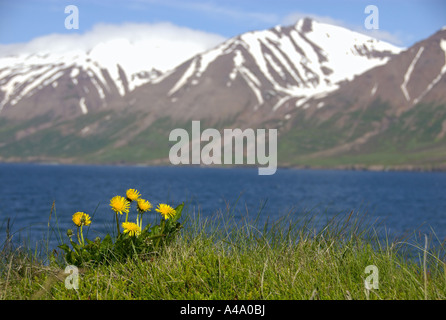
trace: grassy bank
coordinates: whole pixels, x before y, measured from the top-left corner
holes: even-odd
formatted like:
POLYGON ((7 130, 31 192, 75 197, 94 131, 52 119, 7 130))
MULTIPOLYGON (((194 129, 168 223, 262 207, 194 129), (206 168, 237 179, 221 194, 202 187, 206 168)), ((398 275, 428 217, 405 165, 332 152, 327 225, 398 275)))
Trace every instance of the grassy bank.
POLYGON ((226 299, 414 299, 446 299, 446 270, 444 245, 433 238, 415 237, 391 240, 382 236, 376 228, 363 220, 363 216, 352 213, 340 216, 321 225, 315 216, 296 214, 270 224, 260 224, 255 220, 238 220, 228 214, 218 214, 206 220, 187 211, 184 215, 184 227, 174 240, 153 254, 134 256, 124 261, 116 261, 93 266, 85 265, 79 269, 79 286, 78 290, 65 288, 65 279, 69 275, 63 271, 66 266, 61 252, 54 256, 50 251, 46 261, 37 258, 25 248, 4 244, 1 253, 0 276, 0 299, 226 299), (365 288, 365 281, 374 273, 377 277, 369 280, 370 288, 365 288), (371 265, 376 267, 376 271, 366 272, 366 268, 371 265))

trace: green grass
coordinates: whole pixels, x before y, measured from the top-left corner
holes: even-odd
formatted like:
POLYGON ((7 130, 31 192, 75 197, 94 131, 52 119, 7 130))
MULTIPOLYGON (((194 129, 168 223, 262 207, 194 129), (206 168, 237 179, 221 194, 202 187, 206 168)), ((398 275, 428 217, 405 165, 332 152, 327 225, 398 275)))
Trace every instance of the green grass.
POLYGON ((169 135, 170 131, 165 128, 170 128, 181 127, 181 125, 174 123, 167 118, 161 118, 156 121, 146 129, 140 132, 124 145, 117 147, 112 144, 110 144, 99 153, 97 154, 94 153, 83 157, 89 162, 109 162, 107 163, 113 162, 144 163, 144 162, 162 158, 168 158, 170 148, 169 135))
POLYGON ((350 213, 322 223, 309 213, 293 213, 274 223, 260 225, 257 219, 237 219, 229 213, 218 213, 207 219, 191 213, 189 208, 184 227, 173 243, 151 256, 134 257, 124 263, 118 262, 80 269, 79 290, 65 288, 65 265, 60 255, 53 259, 51 253, 45 264, 26 248, 12 247, 5 243, 1 252, 0 276, 0 299, 223 299, 227 300, 244 299, 393 299, 446 299, 446 272, 444 244, 432 237, 425 243, 423 238, 390 239, 382 234, 377 227, 366 222, 363 215, 350 213), (365 273, 365 267, 375 265, 379 271, 379 288, 367 290, 363 282, 370 274, 365 273))
POLYGON ((307 120, 297 117, 292 129, 279 137, 278 154, 279 163, 286 163, 292 165, 300 165, 330 167, 358 165, 368 166, 379 165, 389 167, 405 165, 428 168, 444 165, 446 161, 446 137, 441 135, 443 123, 446 115, 444 105, 428 104, 418 104, 398 117, 385 115, 386 110, 390 108, 386 103, 376 100, 368 108, 343 114, 339 113, 322 122, 317 122, 311 119, 307 120), (380 133, 370 138, 366 143, 358 145, 348 150, 324 156, 313 157, 311 153, 325 150, 351 142, 374 129, 373 125, 380 126, 379 121, 386 118, 388 122, 388 127, 384 126, 380 133), (348 118, 343 127, 337 127, 336 122, 342 115, 348 118))
MULTIPOLYGON (((307 117, 305 110, 298 110, 296 116, 290 121, 288 129, 278 132, 278 166, 342 167, 379 165, 390 168, 409 165, 427 169, 444 166, 446 162, 446 136, 442 132, 446 115, 445 106, 440 104, 418 104, 397 117, 387 113, 392 108, 385 102, 378 99, 360 109, 350 110, 348 101, 340 111, 328 116, 323 114, 330 106, 319 109, 321 116, 307 117), (365 143, 358 144, 348 150, 337 151, 323 156, 313 154, 351 143, 380 127, 380 133, 370 137, 365 143)), ((191 131, 191 121, 176 121, 167 117, 158 119, 149 125, 145 121, 147 114, 132 114, 129 110, 116 114, 108 110, 102 110, 70 120, 55 121, 48 127, 49 114, 21 123, 0 119, 0 157, 5 161, 55 161, 81 163, 108 164, 112 163, 145 164, 168 163, 169 151, 174 142, 169 141, 169 132, 175 128, 184 128, 190 135, 191 131)), ((218 129, 228 128, 237 119, 235 117, 214 123, 201 122, 201 129, 212 127, 218 129)), ((280 121, 272 120, 263 125, 269 127, 281 127, 280 121)))

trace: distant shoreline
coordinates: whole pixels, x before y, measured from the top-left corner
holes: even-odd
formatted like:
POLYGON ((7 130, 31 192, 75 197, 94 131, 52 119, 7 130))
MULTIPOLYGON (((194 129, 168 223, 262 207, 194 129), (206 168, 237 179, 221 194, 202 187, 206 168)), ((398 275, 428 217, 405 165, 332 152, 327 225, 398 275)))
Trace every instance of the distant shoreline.
MULTIPOLYGON (((446 164, 438 165, 426 165, 422 166, 416 165, 353 165, 323 166, 295 165, 281 165, 279 164, 276 169, 318 170, 329 170, 352 171, 364 171, 379 172, 396 171, 419 172, 446 172, 446 164)), ((213 165, 209 166, 203 165, 173 165, 167 162, 161 161, 156 161, 149 163, 114 162, 95 163, 71 161, 70 160, 66 161, 61 160, 55 161, 42 160, 12 161, 6 161, 0 158, 0 164, 24 164, 47 165, 68 165, 91 166, 112 166, 151 167, 179 167, 210 168, 224 169, 237 168, 258 168, 258 165, 213 165)))

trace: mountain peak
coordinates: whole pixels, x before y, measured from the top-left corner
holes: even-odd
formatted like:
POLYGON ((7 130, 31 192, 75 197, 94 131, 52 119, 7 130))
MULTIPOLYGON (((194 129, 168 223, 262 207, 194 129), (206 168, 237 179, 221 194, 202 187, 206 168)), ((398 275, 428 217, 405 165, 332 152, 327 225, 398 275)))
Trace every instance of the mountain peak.
MULTIPOLYGON (((148 46, 134 47, 131 41, 117 40, 110 44, 96 44, 91 51, 80 50, 61 55, 53 53, 46 55, 36 52, 11 58, 0 57, 0 124, 8 124, 0 129, 0 160, 47 161, 56 157, 75 160, 120 162, 128 153, 133 161, 164 161, 169 151, 161 140, 168 137, 170 128, 181 126, 190 120, 198 119, 221 129, 223 125, 240 128, 273 127, 280 130, 281 140, 278 150, 284 165, 303 160, 311 164, 318 159, 323 163, 332 156, 336 161, 369 161, 382 154, 382 150, 399 150, 408 146, 407 152, 418 164, 420 152, 445 163, 438 155, 444 154, 446 142, 445 84, 446 80, 446 45, 445 28, 405 50, 341 26, 322 22, 306 17, 292 25, 244 33, 196 55, 167 71, 151 60, 151 50, 143 51, 143 47, 156 49, 151 41, 143 41, 148 46)), ((163 60, 172 63, 172 56, 166 53, 163 60)))
POLYGON ((314 20, 312 18, 308 17, 304 17, 296 22, 296 29, 301 32, 303 33, 307 33, 313 31, 313 28, 312 28, 314 20))
MULTIPOLYGON (((50 55, 25 63, 19 57, 14 61, 0 60, 0 111, 16 108, 18 114, 23 115, 15 106, 20 103, 25 108, 39 98, 41 92, 47 98, 51 94, 54 101, 60 99, 74 112, 81 114, 85 106, 90 109, 102 108, 134 91, 138 87, 150 87, 156 85, 169 101, 176 101, 186 94, 192 96, 196 94, 209 95, 207 83, 218 83, 223 98, 236 85, 245 90, 241 95, 254 111, 264 105, 265 110, 276 110, 293 97, 302 100, 316 94, 324 94, 337 89, 339 83, 353 78, 371 68, 384 63, 401 50, 383 42, 377 43, 374 39, 339 26, 318 22, 308 16, 299 20, 294 26, 249 32, 228 40, 209 50, 195 56, 172 69, 152 64, 157 57, 151 41, 141 41, 139 46, 122 37, 97 44, 87 52, 54 57, 50 55), (149 71, 152 67, 164 73, 149 71)), ((158 55, 164 64, 173 62, 164 55, 158 55)), ((43 103, 45 111, 51 111, 43 103)))

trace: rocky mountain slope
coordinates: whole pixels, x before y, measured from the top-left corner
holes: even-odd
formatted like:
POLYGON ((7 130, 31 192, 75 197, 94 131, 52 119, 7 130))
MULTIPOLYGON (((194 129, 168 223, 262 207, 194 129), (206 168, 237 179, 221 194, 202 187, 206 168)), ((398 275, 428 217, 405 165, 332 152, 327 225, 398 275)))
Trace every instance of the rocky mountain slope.
POLYGON ((310 97, 321 96, 338 89, 341 82, 351 80, 357 75, 378 65, 384 64, 392 56, 402 50, 391 45, 339 27, 315 22, 309 19, 303 19, 291 27, 277 27, 269 30, 250 32, 229 40, 213 49, 198 55, 156 80, 157 86, 150 85, 142 86, 130 95, 136 99, 135 104, 145 108, 146 97, 158 94, 159 108, 166 111, 165 105, 170 105, 169 110, 174 110, 173 117, 181 110, 181 117, 194 118, 226 119, 246 111, 247 117, 243 119, 243 123, 248 126, 253 118, 258 118, 258 122, 263 122, 291 100, 297 100, 301 103, 310 97))
POLYGON ((401 49, 340 27, 318 23, 309 19, 302 19, 296 25, 246 33, 225 42, 213 49, 197 55, 174 69, 161 73, 156 66, 148 69, 151 63, 136 53, 140 48, 123 39, 98 44, 88 52, 74 51, 62 53, 39 53, 0 58, 0 88, 1 96, 0 109, 5 117, 23 118, 51 112, 66 118, 88 113, 89 111, 107 107, 112 100, 122 104, 119 98, 124 97, 133 104, 132 99, 145 101, 147 96, 158 95, 163 111, 166 104, 176 103, 175 109, 182 108, 193 114, 193 109, 199 110, 199 115, 203 117, 203 112, 213 114, 221 112, 222 104, 238 113, 241 105, 249 104, 252 111, 262 108, 268 111, 275 110, 291 97, 308 97, 336 90, 340 81, 351 80, 354 76, 383 63, 401 49), (228 92, 233 92, 237 87, 244 101, 235 102, 228 98, 228 92), (197 96, 207 96, 207 100, 197 100, 197 96), (216 103, 218 96, 221 101, 216 103))
POLYGON ((246 33, 224 42, 212 49, 197 55, 172 69, 162 72, 141 66, 130 71, 121 67, 125 62, 116 61, 105 64, 101 59, 93 60, 91 53, 60 57, 35 55, 8 61, 0 58, 0 159, 4 161, 31 161, 159 163, 168 161, 169 144, 168 133, 176 127, 190 128, 190 120, 202 120, 204 126, 222 128, 277 128, 279 132, 279 165, 350 166, 390 165, 441 166, 446 162, 444 145, 446 92, 445 77, 446 29, 441 31, 405 50, 349 30, 303 18, 294 25, 246 33))
POLYGON ((422 167, 431 168, 444 168, 446 161, 446 142, 444 138, 446 133, 446 27, 430 37, 417 43, 394 57, 385 64, 372 69, 358 76, 352 81, 341 85, 339 89, 323 98, 312 98, 303 106, 308 110, 296 110, 288 127, 295 127, 286 134, 292 141, 282 144, 291 147, 286 152, 304 155, 303 162, 323 165, 327 163, 342 165, 359 164, 368 166, 378 164, 382 167, 388 165, 406 168, 422 167), (307 136, 311 131, 313 139, 323 138, 314 131, 329 132, 332 138, 325 136, 326 144, 320 144, 310 139, 305 143, 297 132, 307 130, 303 135, 307 136), (305 149, 304 145, 313 146, 310 150, 298 152, 299 146, 305 149))

